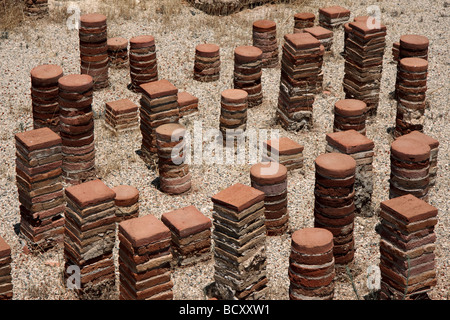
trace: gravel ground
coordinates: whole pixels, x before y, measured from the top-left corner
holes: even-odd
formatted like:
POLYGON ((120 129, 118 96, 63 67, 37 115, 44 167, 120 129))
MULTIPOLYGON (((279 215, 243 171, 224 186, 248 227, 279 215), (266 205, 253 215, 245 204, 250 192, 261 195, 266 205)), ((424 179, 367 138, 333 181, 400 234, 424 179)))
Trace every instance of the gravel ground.
MULTIPOLYGON (((373 1, 314 1, 313 5, 266 5, 224 17, 211 17, 176 0, 130 4, 116 2, 80 1, 79 5, 84 13, 97 11, 108 15, 108 36, 130 37, 143 34, 152 34, 156 40, 159 74, 161 79, 166 78, 183 91, 188 91, 199 98, 199 113, 184 122, 191 130, 195 121, 201 121, 204 129, 217 128, 220 108, 220 92, 232 87, 233 51, 237 45, 251 44, 251 25, 254 20, 265 18, 276 20, 280 49, 283 34, 292 33, 294 13, 302 11, 318 12, 319 7, 338 3, 350 9, 353 17, 367 14, 366 9, 373 1), (221 46, 222 71, 220 80, 212 83, 199 83, 192 80, 192 74, 195 45, 202 42, 215 42, 221 46)), ((61 249, 54 249, 42 254, 27 254, 23 250, 24 243, 17 234, 19 220, 19 205, 15 177, 15 158, 14 133, 32 128, 29 72, 35 66, 45 63, 60 64, 66 74, 79 73, 78 32, 67 28, 65 23, 70 14, 66 10, 67 2, 50 1, 52 16, 47 19, 22 23, 20 27, 7 33, 3 32, 0 41, 0 180, 0 235, 12 246, 14 299, 75 299, 74 295, 65 289, 62 277, 64 261, 61 249)), ((375 174, 373 202, 377 213, 380 202, 388 198, 388 181, 390 169, 389 150, 392 139, 386 130, 394 125, 396 103, 388 97, 394 87, 396 72, 391 55, 392 44, 403 34, 414 33, 426 35, 430 40, 428 88, 428 99, 431 107, 426 113, 425 132, 440 140, 437 183, 430 193, 430 203, 439 209, 439 222, 435 229, 437 235, 436 254, 437 284, 429 294, 431 299, 441 300, 450 298, 449 286, 450 226, 448 193, 449 169, 448 80, 449 70, 448 49, 450 4, 441 0, 394 0, 376 2, 381 9, 382 19, 388 30, 378 116, 367 123, 367 136, 375 141, 375 174)), ((120 184, 131 184, 140 190, 140 215, 152 214, 159 218, 163 213, 173 209, 193 204, 211 218, 212 204, 210 197, 226 187, 238 182, 250 184, 249 165, 224 165, 192 164, 193 190, 186 195, 168 196, 157 190, 153 182, 158 174, 147 167, 135 151, 140 149, 141 136, 139 131, 116 136, 105 128, 102 114, 105 102, 121 98, 128 98, 138 104, 139 95, 128 91, 126 87, 129 81, 127 70, 110 69, 111 87, 94 93, 97 174, 111 187, 120 184)), ((280 130, 280 134, 292 138, 305 146, 305 174, 293 173, 289 175, 288 185, 289 191, 290 233, 283 236, 267 238, 267 270, 270 289, 268 299, 287 300, 289 283, 287 272, 291 233, 300 228, 313 226, 314 159, 325 150, 325 134, 332 131, 332 107, 335 101, 343 98, 342 84, 344 61, 340 54, 343 46, 343 30, 335 32, 332 53, 324 59, 324 93, 317 96, 314 108, 314 128, 307 132, 286 132, 273 122, 278 94, 280 69, 265 69, 263 73, 264 104, 248 111, 248 128, 280 130)), ((379 235, 374 231, 379 219, 376 214, 371 217, 356 217, 354 230, 356 245, 355 261, 350 270, 360 299, 369 292, 366 286, 367 267, 379 264, 379 235)), ((213 281, 214 264, 210 261, 187 268, 174 270, 174 299, 205 299, 203 288, 213 281)), ((345 269, 339 271, 336 278, 335 300, 357 299, 345 269)))

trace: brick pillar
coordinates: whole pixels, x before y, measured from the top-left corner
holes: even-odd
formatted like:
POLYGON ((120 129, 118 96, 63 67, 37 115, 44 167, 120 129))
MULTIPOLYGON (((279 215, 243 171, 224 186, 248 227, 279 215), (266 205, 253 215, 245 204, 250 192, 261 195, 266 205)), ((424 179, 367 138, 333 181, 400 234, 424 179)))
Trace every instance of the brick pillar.
POLYGON ((221 104, 219 124, 219 129, 222 134, 223 140, 223 144, 226 145, 227 138, 230 142, 233 142, 233 146, 238 142, 240 138, 245 139, 244 133, 247 127, 248 96, 246 91, 239 89, 228 89, 221 92, 221 104))
POLYGON ((48 0, 25 0, 25 6, 24 11, 26 15, 36 17, 40 17, 47 16, 49 13, 48 0))
POLYGON ((327 29, 320 26, 315 26, 310 28, 306 28, 302 31, 312 35, 317 39, 321 42, 320 43, 324 46, 326 52, 330 52, 333 44, 333 31, 327 29))
POLYGON ((105 107, 105 126, 109 129, 116 133, 132 130, 139 129, 139 107, 135 103, 128 99, 121 99, 114 101, 106 102, 105 107))
POLYGON ((220 57, 220 47, 215 44, 198 44, 195 49, 194 68, 193 79, 202 82, 208 82, 217 81, 220 77, 221 64, 220 57))
POLYGON ((13 300, 13 287, 11 273, 11 264, 12 260, 11 255, 11 248, 1 236, 0 239, 0 300, 13 300))
POLYGON ((262 161, 276 161, 285 166, 288 171, 299 170, 303 175, 304 171, 303 167, 304 159, 303 152, 304 146, 291 139, 287 137, 280 137, 282 138, 270 140, 263 142, 263 146, 265 149, 267 156, 263 156, 262 161))
POLYGON ((319 8, 319 25, 328 29, 338 28, 348 21, 350 17, 351 12, 347 9, 340 6, 330 6, 332 7, 319 8))
POLYGON ((312 13, 306 12, 302 12, 300 13, 296 13, 294 16, 294 26, 293 33, 299 33, 303 32, 303 29, 313 27, 314 25, 315 19, 315 15, 312 13))
POLYGON ((158 80, 158 71, 155 40, 153 36, 149 35, 140 35, 142 36, 137 36, 130 39, 129 60, 131 84, 129 86, 130 89, 135 92, 142 92, 142 88, 140 86, 146 83, 156 81, 158 80))
POLYGON ((333 132, 345 131, 348 130, 354 130, 364 135, 366 134, 367 105, 363 101, 359 100, 351 99, 343 99, 337 101, 334 105, 334 113, 333 132))
POLYGON ((107 40, 108 53, 109 61, 109 66, 115 68, 126 68, 129 66, 128 53, 128 40, 124 38, 120 37, 114 37, 107 40))
POLYGON ((133 218, 137 218, 139 215, 139 190, 132 186, 126 185, 119 185, 111 189, 115 192, 115 197, 114 201, 116 209, 115 213, 117 218, 116 221, 119 222, 133 218))
POLYGON ((262 68, 273 68, 279 65, 279 61, 278 46, 277 37, 276 22, 269 20, 258 20, 253 23, 252 30, 252 34, 253 46, 254 46, 262 50, 262 68))

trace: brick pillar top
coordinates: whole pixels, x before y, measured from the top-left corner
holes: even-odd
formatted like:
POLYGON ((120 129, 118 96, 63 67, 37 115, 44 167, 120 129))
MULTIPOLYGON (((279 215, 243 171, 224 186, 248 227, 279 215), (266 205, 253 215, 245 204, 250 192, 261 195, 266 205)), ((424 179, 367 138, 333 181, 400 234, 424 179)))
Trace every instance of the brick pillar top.
POLYGON ((153 36, 149 35, 139 35, 141 36, 137 36, 130 39, 130 48, 136 49, 141 48, 150 47, 154 45, 155 45, 155 40, 153 36))
POLYGON ((122 37, 112 37, 114 38, 109 38, 107 41, 107 45, 109 50, 120 50, 127 49, 128 45, 128 40, 122 37))
POLYGON ((210 219, 200 212, 194 205, 189 206, 164 213, 161 217, 161 221, 166 225, 178 236, 184 238, 189 236, 203 231, 208 230, 212 227, 212 223, 210 219))
POLYGON ((138 202, 139 198, 139 193, 138 189, 132 186, 126 185, 120 185, 113 188, 112 189, 115 193, 115 205, 120 206, 130 206, 138 202))
POLYGON ((336 112, 344 116, 359 116, 364 114, 367 110, 367 105, 364 101, 356 99, 342 99, 337 101, 334 105, 335 112, 336 112))
POLYGON ((68 91, 73 92, 81 93, 92 89, 94 84, 92 76, 85 74, 70 74, 59 78, 58 83, 60 89, 68 91))
POLYGON ((405 138, 406 139, 398 139, 394 141, 391 145, 391 154, 396 158, 403 161, 419 162, 429 160, 430 156, 430 147, 426 144, 413 139, 409 139, 405 138))
POLYGON ((9 256, 11 253, 11 249, 10 247, 2 237, 0 237, 0 258, 3 258, 9 256))
POLYGON ((318 156, 315 160, 315 166, 316 172, 327 177, 334 178, 345 178, 354 175, 356 170, 356 161, 350 156, 345 154, 339 153, 325 153, 318 156))
POLYGON ((296 13, 294 16, 294 20, 312 21, 316 20, 315 19, 315 14, 308 12, 302 12, 300 13, 296 13))
POLYGON ((262 32, 264 32, 276 30, 276 24, 274 21, 270 20, 258 20, 254 22, 253 23, 253 31, 262 32))
POLYGON ((116 195, 114 191, 104 184, 104 182, 98 179, 96 179, 76 185, 65 188, 65 195, 69 198, 77 205, 81 208, 85 208, 91 206, 108 201, 114 201, 116 195))
POLYGON ((90 13, 88 14, 84 14, 80 16, 80 20, 81 26, 88 27, 98 27, 102 26, 106 24, 107 17, 105 15, 97 13, 90 13))
POLYGON ((237 46, 234 52, 235 61, 237 61, 243 63, 253 62, 258 60, 262 58, 262 54, 263 54, 262 50, 254 46, 237 46))
POLYGON ((58 79, 63 76, 63 69, 59 65, 45 64, 43 65, 39 65, 32 69, 30 73, 32 81, 33 86, 44 86, 52 84, 57 83, 58 79))
POLYGON ((221 97, 222 101, 233 103, 242 103, 246 102, 248 97, 248 93, 244 90, 240 89, 227 89, 221 92, 221 97))
POLYGON ((437 217, 438 209, 424 201, 410 194, 406 194, 408 195, 401 196, 388 200, 381 202, 380 205, 381 209, 386 211, 404 223, 411 223, 419 221, 437 217))
POLYGON ((152 81, 154 82, 145 83, 141 85, 140 86, 144 93, 150 97, 151 99, 156 98, 172 95, 177 95, 178 91, 178 90, 172 83, 165 79, 161 79, 163 80, 152 81))
POLYGON ((347 9, 340 6, 329 6, 331 7, 319 8, 319 13, 331 18, 335 18, 344 17, 350 16, 351 11, 347 9))
POLYGON ((331 145, 342 151, 347 154, 373 150, 374 146, 374 141, 369 138, 353 129, 349 130, 336 132, 326 134, 326 141, 331 145))
POLYGON ((297 50, 308 49, 319 47, 320 47, 321 44, 319 40, 317 39, 312 35, 308 33, 296 33, 294 34, 286 34, 284 37, 285 41, 290 44, 293 48, 297 50))
POLYGON ((400 38, 400 46, 403 48, 413 50, 425 50, 428 48, 429 44, 429 40, 426 36, 409 34, 407 35, 402 35, 400 38))
POLYGON ((158 219, 154 216, 150 214, 137 218, 130 219, 122 222, 119 225, 119 231, 131 245, 135 248, 148 245, 153 243, 171 239, 171 234, 169 229, 158 219))
POLYGON ((226 207, 238 212, 244 210, 261 201, 264 201, 265 196, 264 192, 258 190, 252 187, 238 183, 221 191, 212 197, 211 199, 213 203, 226 207))
POLYGON ((251 180, 256 183, 260 185, 266 185, 275 184, 283 182, 287 179, 287 170, 285 166, 279 163, 275 162, 264 162, 255 164, 251 167, 250 172, 251 180))
POLYGON ((45 127, 44 128, 40 128, 23 132, 17 133, 14 138, 21 143, 28 151, 50 148, 51 147, 62 143, 61 137, 56 133, 49 128, 45 127))
POLYGON ((312 255, 313 254, 323 254, 332 250, 333 246, 333 234, 329 231, 325 229, 321 228, 304 228, 294 232, 292 235, 291 245, 299 253, 312 255))
POLYGON ((407 57, 409 58, 404 58, 399 61, 401 69, 412 72, 426 72, 428 68, 428 61, 424 59, 420 58, 412 57, 407 57))

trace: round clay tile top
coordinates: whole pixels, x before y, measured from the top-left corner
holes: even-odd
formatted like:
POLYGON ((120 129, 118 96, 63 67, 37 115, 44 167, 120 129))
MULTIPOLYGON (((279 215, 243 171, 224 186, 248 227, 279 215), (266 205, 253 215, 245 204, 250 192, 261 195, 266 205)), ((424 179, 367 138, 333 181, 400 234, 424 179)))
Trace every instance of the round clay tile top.
POLYGON ((327 177, 334 178, 346 178, 355 174, 356 166, 356 161, 350 156, 345 154, 339 153, 325 153, 318 156, 315 160, 315 164, 316 172, 327 177))
POLYGON ((149 35, 139 35, 141 36, 137 36, 130 39, 130 48, 143 48, 152 46, 155 44, 155 40, 153 36, 149 35))
POLYGON ((406 49, 413 50, 424 50, 428 49, 429 44, 429 40, 427 37, 419 35, 404 35, 400 37, 400 43, 401 47, 406 49))
POLYGON ((204 57, 214 57, 220 54, 219 53, 220 48, 218 45, 209 43, 204 43, 206 44, 201 44, 197 45, 195 49, 196 51, 196 55, 198 55, 204 57))
POLYGON ((235 103, 244 103, 246 102, 248 97, 248 93, 244 90, 240 89, 227 89, 223 91, 222 90, 221 97, 222 101, 226 102, 235 103))
POLYGON ((305 254, 324 254, 330 251, 333 247, 333 234, 329 231, 325 229, 321 228, 304 228, 296 231, 292 234, 291 245, 295 251, 305 254))
POLYGON ((109 38, 107 41, 107 43, 108 49, 113 50, 117 50, 126 49, 128 46, 128 40, 122 37, 115 37, 113 38, 109 38))
POLYGON ((100 27, 106 24, 107 17, 105 15, 97 13, 91 13, 89 14, 85 14, 80 16, 80 20, 81 26, 88 27, 100 27))
POLYGON ((81 93, 93 88, 93 80, 92 76, 84 74, 70 74, 59 78, 58 82, 59 88, 66 91, 77 92, 81 93))
POLYGON ((246 62, 252 62, 256 61, 262 57, 262 50, 254 46, 239 46, 235 49, 234 53, 235 59, 236 61, 245 63, 246 62))
POLYGON ((367 107, 367 104, 363 101, 355 99, 343 99, 336 102, 334 108, 335 106, 335 112, 341 115, 346 116, 359 116, 363 115, 366 111, 367 107))
POLYGON ((253 23, 253 30, 262 32, 276 30, 276 24, 274 21, 270 20, 258 20, 253 23))
POLYGON ((276 184, 286 181, 287 177, 287 168, 283 165, 277 162, 262 162, 256 164, 251 167, 250 172, 250 176, 252 181, 256 183, 261 185, 276 184))
POLYGON ((32 80, 33 84, 42 85, 56 84, 59 78, 63 76, 63 69, 59 65, 43 64, 45 65, 40 65, 32 69, 30 73, 32 80))
POLYGON ((177 138, 184 136, 186 129, 184 126, 178 123, 167 123, 169 124, 164 124, 157 127, 155 131, 156 131, 157 138, 158 137, 160 137, 165 140, 171 140, 173 137, 177 139, 173 141, 179 141, 179 139, 177 138))
POLYGON ((421 142, 415 139, 402 138, 404 139, 398 139, 394 141, 391 145, 391 154, 396 158, 400 160, 414 162, 418 162, 422 161, 429 160, 430 156, 430 147, 425 143, 421 142))
POLYGON ((306 12, 302 12, 294 15, 294 19, 297 20, 304 20, 311 21, 315 20, 315 15, 312 13, 306 12))
POLYGON ((117 186, 112 189, 116 194, 114 201, 115 201, 115 205, 122 207, 125 206, 130 206, 138 202, 139 198, 139 192, 135 187, 127 185, 120 185, 118 186, 117 186))
POLYGON ((403 70, 413 72, 426 72, 428 68, 428 64, 427 60, 420 58, 411 57, 409 58, 404 58, 400 60, 400 66, 403 70))

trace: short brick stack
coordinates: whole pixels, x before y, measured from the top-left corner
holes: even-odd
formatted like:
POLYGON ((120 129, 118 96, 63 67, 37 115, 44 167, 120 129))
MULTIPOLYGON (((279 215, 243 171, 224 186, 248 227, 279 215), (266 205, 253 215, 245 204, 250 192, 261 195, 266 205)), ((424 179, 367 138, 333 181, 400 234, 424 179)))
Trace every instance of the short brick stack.
POLYGON ((94 123, 92 107, 93 97, 93 78, 88 75, 78 75, 74 74, 61 77, 58 81, 59 89, 60 125, 60 135, 62 139, 62 145, 63 161, 62 165, 64 181, 71 184, 77 184, 95 178, 95 153, 94 130, 94 123))
POLYGON ((422 35, 409 34, 407 35, 401 35, 398 48, 398 54, 399 60, 406 58, 413 57, 428 60, 428 56, 429 40, 427 37, 422 35))
POLYGON ((155 40, 153 36, 149 35, 140 35, 142 36, 137 36, 130 39, 129 60, 131 82, 129 86, 130 89, 135 92, 142 92, 142 88, 140 86, 146 83, 156 81, 158 80, 158 71, 155 40))
POLYGON ((256 189, 264 192, 265 196, 264 202, 265 212, 265 218, 266 234, 269 236, 277 236, 285 233, 289 225, 289 215, 287 207, 288 200, 287 193, 287 170, 285 166, 276 162, 264 162, 255 164, 251 167, 250 172, 251 186, 256 189))
POLYGON ((0 301, 5 300, 13 300, 13 287, 11 273, 11 264, 12 260, 11 255, 11 248, 1 236, 0 239, 0 301))
POLYGON ((51 128, 54 132, 59 133, 59 115, 58 92, 58 79, 63 76, 63 69, 59 66, 46 64, 44 65, 40 65, 32 69, 30 73, 31 77, 31 97, 32 103, 33 125, 34 129, 45 127, 51 128))
POLYGON ((333 132, 336 132, 350 130, 354 130, 366 136, 367 105, 363 101, 354 99, 343 99, 337 101, 334 105, 334 113, 333 132))
POLYGON ((170 123, 159 126, 156 130, 156 138, 158 161, 158 168, 160 180, 160 190, 165 193, 172 194, 180 194, 189 191, 191 188, 191 175, 189 171, 189 165, 185 162, 186 150, 186 141, 183 139, 187 129, 182 125, 177 123, 170 123))
POLYGON ((181 266, 185 267, 190 266, 199 262, 205 261, 211 259, 211 230, 212 224, 211 219, 202 214, 194 205, 164 213, 161 217, 161 221, 171 230, 171 247, 173 258, 172 262, 174 267, 181 266))
POLYGON ((316 27, 306 28, 302 31, 310 34, 320 41, 320 42, 324 47, 326 52, 330 52, 333 44, 333 31, 330 30, 320 26, 314 26, 316 27))
POLYGON ((334 295, 335 262, 333 254, 333 234, 328 230, 321 228, 304 228, 293 232, 291 239, 291 250, 289 258, 289 265, 288 274, 290 282, 289 291, 289 300, 332 300, 334 295))
POLYGON ((380 207, 380 255, 381 287, 380 298, 384 300, 409 300, 428 299, 427 294, 437 283, 435 246, 436 238, 434 228, 438 221, 438 209, 409 194, 401 197, 381 202, 380 207))
POLYGON ((117 133, 130 130, 139 129, 139 107, 129 99, 119 99, 121 100, 112 101, 105 103, 105 126, 112 131, 117 133))
POLYGON ((430 157, 429 180, 430 178, 429 185, 431 186, 435 185, 436 182, 438 166, 437 167, 438 159, 439 145, 439 141, 432 137, 421 132, 417 131, 413 131, 405 135, 399 137, 396 139, 412 139, 422 143, 427 143, 430 148, 430 157))
POLYGON ((427 85, 428 65, 427 60, 419 58, 402 58, 398 64, 398 68, 396 90, 397 104, 396 123, 394 133, 395 137, 406 134, 412 131, 423 131, 425 120, 426 98, 427 85))
POLYGON ((216 291, 214 295, 219 299, 258 300, 266 297, 268 279, 266 275, 266 231, 264 221, 264 193, 254 188, 238 183, 221 191, 212 197, 213 207, 213 224, 214 256, 215 266, 214 275, 216 291))
POLYGON ((157 154, 156 139, 156 135, 155 131, 158 126, 168 123, 175 123, 179 121, 180 116, 177 99, 178 89, 167 80, 163 79, 141 85, 142 95, 140 101, 140 126, 142 137, 141 151, 147 159, 157 154))
POLYGON ((150 214, 141 217, 124 221, 119 224, 119 277, 120 279, 119 300, 173 300, 173 283, 171 279, 172 274, 170 265, 172 258, 171 249, 171 234, 169 229, 159 220, 150 214))
POLYGON ((181 117, 189 116, 198 112, 198 107, 199 99, 191 94, 187 92, 178 92, 177 97, 178 104, 180 116, 181 117))
POLYGON ((253 23, 253 34, 252 32, 253 46, 254 46, 262 50, 262 68, 273 68, 279 65, 279 61, 278 46, 277 37, 276 22, 269 20, 258 20, 253 23))
POLYGON ((99 179, 65 188, 65 192, 67 203, 65 214, 66 221, 64 239, 65 271, 69 266, 74 265, 80 268, 81 286, 77 292, 82 297, 86 294, 95 294, 99 288, 115 288, 115 271, 113 255, 113 249, 115 244, 116 220, 114 199, 116 194, 99 179))
POLYGON ((116 37, 112 38, 109 38, 107 41, 109 64, 110 67, 119 68, 124 68, 128 67, 128 40, 122 37, 116 37))
POLYGON ((104 14, 93 13, 91 14, 85 14, 80 16, 79 40, 81 64, 81 74, 86 74, 92 76, 94 84, 94 90, 105 88, 109 86, 109 64, 107 38, 107 18, 104 14))
POLYGON ((221 66, 220 55, 220 47, 215 44, 198 44, 195 49, 194 74, 193 76, 195 80, 202 82, 208 82, 217 81, 220 77, 220 70, 221 66))
POLYGON ((327 146, 326 147, 326 152, 334 152, 346 154, 352 157, 356 162, 355 182, 354 187, 355 191, 354 202, 357 212, 366 215, 372 215, 373 211, 371 207, 371 201, 373 190, 373 169, 374 147, 374 142, 362 134, 354 130, 349 130, 332 133, 326 135, 327 146))
POLYGON ((116 209, 115 213, 116 217, 116 222, 120 223, 125 220, 139 217, 139 190, 132 186, 126 185, 119 185, 111 189, 115 192, 114 202, 116 209))
POLYGON ((263 51, 257 47, 251 46, 238 46, 234 52, 234 72, 233 81, 234 89, 241 89, 247 92, 248 96, 247 100, 249 108, 262 104, 263 98, 261 78, 262 76, 262 61, 263 51))
POLYGON ((223 142, 225 146, 227 139, 234 145, 244 133, 246 129, 248 104, 248 95, 246 91, 239 89, 228 89, 221 92, 221 107, 219 123, 219 129, 223 137, 223 142))
POLYGON ((330 6, 332 7, 319 8, 319 24, 323 27, 330 29, 336 28, 341 26, 349 20, 351 12, 347 9, 340 6, 330 6))
POLYGON ((396 139, 391 145, 391 156, 390 154, 391 165, 389 199, 408 194, 411 194, 420 199, 428 201, 429 181, 430 155, 431 151, 429 145, 425 143, 410 139, 396 139))
POLYGON ((297 33, 284 35, 285 42, 283 46, 283 53, 281 63, 281 71, 280 88, 278 102, 278 106, 276 112, 278 121, 284 129, 297 131, 306 128, 311 128, 313 124, 313 105, 320 81, 320 76, 322 68, 323 54, 320 42, 310 34, 306 33, 297 33))
POLYGON ((303 166, 304 158, 303 154, 304 146, 298 143, 287 137, 282 137, 278 139, 274 139, 263 142, 263 146, 265 150, 267 157, 263 154, 262 161, 276 161, 285 166, 288 171, 299 169, 303 172, 303 166))
POLYGON ((306 12, 302 12, 294 15, 294 26, 293 33, 299 33, 303 32, 303 29, 308 28, 310 28, 314 26, 315 19, 315 15, 312 13, 306 12))
POLYGON ((318 156, 315 160, 315 184, 314 227, 327 229, 332 233, 334 242, 333 253, 336 265, 347 265, 353 262, 354 254, 355 253, 353 231, 354 227, 355 209, 354 198, 355 193, 354 186, 355 181, 356 161, 349 155, 338 153, 326 153, 318 156))
POLYGON ((43 250, 53 247, 57 244, 62 243, 64 230, 64 209, 65 205, 61 173, 62 155, 62 145, 60 136, 48 128, 41 128, 15 134, 16 154, 16 185, 18 190, 20 206, 20 230, 30 246, 43 250))
POLYGON ((375 115, 378 107, 381 81, 383 66, 383 59, 385 48, 386 27, 381 23, 379 28, 373 27, 368 27, 366 22, 358 21, 349 24, 351 30, 346 41, 345 50, 345 61, 343 85, 345 94, 345 98, 363 100, 367 105, 368 111, 368 115, 375 115))
POLYGON ((25 5, 24 10, 25 14, 29 16, 42 17, 49 14, 49 11, 48 0, 25 0, 25 5))

